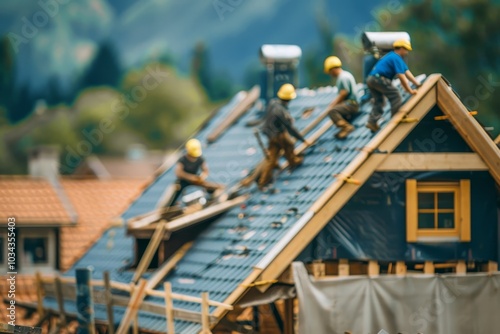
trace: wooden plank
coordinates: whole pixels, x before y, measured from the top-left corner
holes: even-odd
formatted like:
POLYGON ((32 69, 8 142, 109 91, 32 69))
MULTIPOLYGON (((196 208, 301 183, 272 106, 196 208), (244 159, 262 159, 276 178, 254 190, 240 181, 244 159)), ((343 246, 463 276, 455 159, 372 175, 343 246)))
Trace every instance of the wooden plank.
POLYGON ((57 302, 59 313, 60 322, 60 326, 66 326, 66 315, 64 305, 64 296, 62 288, 62 284, 60 279, 59 276, 56 276, 54 282, 55 294, 57 302))
POLYGON ((459 208, 460 212, 460 242, 471 242, 471 205, 470 180, 462 179, 460 182, 460 204, 459 208))
POLYGON ((183 257, 188 250, 193 246, 193 242, 189 242, 180 247, 166 262, 162 264, 158 270, 156 270, 152 277, 148 280, 146 288, 148 290, 153 289, 173 270, 177 264, 183 257))
POLYGON ((131 297, 129 304, 127 308, 120 324, 116 332, 118 334, 126 334, 129 329, 131 321, 133 320, 139 309, 140 305, 144 299, 145 295, 146 280, 142 279, 139 282, 138 286, 131 297))
POLYGON ((138 229, 149 225, 160 220, 161 217, 160 210, 158 209, 138 219, 134 219, 133 221, 129 221, 127 225, 129 229, 138 229))
MULTIPOLYGON (((179 294, 172 292, 172 298, 175 300, 180 300, 182 301, 201 304, 203 300, 199 297, 190 296, 186 295, 179 294)), ((233 310, 233 306, 229 304, 210 300, 208 302, 210 306, 214 306, 222 308, 228 310, 233 310)), ((162 291, 149 289, 146 292, 147 295, 162 298, 164 298, 164 294, 162 291)))
POLYGON ((433 274, 435 273, 435 269, 434 265, 432 261, 425 261, 424 265, 423 270, 425 274, 433 274))
POLYGON ((243 100, 237 104, 218 126, 207 136, 207 140, 210 144, 215 141, 234 123, 243 115, 247 112, 252 105, 258 99, 260 95, 260 88, 257 84, 248 92, 243 100))
POLYGON ((317 278, 325 276, 325 263, 320 260, 318 261, 314 261, 312 264, 313 277, 317 278))
POLYGON ((136 283, 147 269, 148 268, 161 241, 163 237, 165 231, 166 225, 164 221, 160 221, 156 227, 156 229, 137 267, 132 278, 132 282, 136 283))
POLYGON ((396 275, 402 276, 406 275, 407 271, 407 267, 405 262, 403 261, 398 261, 397 260, 395 269, 396 271, 396 275))
POLYGON ((488 262, 483 269, 485 271, 489 273, 493 273, 498 272, 498 263, 494 261, 488 261, 488 262))
POLYGON ((425 171, 432 170, 455 171, 481 171, 488 170, 488 166, 484 162, 478 154, 474 153, 392 153, 387 158, 376 170, 381 172, 404 171, 425 171))
POLYGON ((248 197, 248 195, 243 195, 227 201, 221 203, 210 206, 205 209, 199 211, 182 217, 171 221, 166 223, 166 229, 171 232, 173 232, 185 228, 202 221, 224 212, 244 202, 248 197))
POLYGON ((407 179, 406 182, 406 242, 417 242, 418 213, 418 205, 417 198, 418 200, 417 185, 417 181, 414 179, 407 179))
MULTIPOLYGON (((324 227, 328 222, 358 190, 359 186, 347 183, 342 180, 336 180, 313 205, 310 209, 315 214, 307 224, 287 244, 285 248, 277 253, 273 261, 264 268, 258 268, 264 270, 257 280, 269 280, 277 278, 289 264, 302 250, 324 227)), ((399 144, 413 129, 419 123, 400 123, 401 119, 407 115, 400 111, 388 123, 372 140, 367 146, 346 168, 343 173, 349 175, 363 183, 368 179, 380 164, 384 161, 388 154, 370 154, 376 149, 382 152, 392 152, 399 144)), ((418 90, 419 102, 418 107, 411 110, 407 116, 420 119, 436 104, 436 90, 431 87, 418 90)), ((264 291, 270 286, 260 286, 259 290, 264 291)), ((432 75, 433 80, 425 82, 429 85, 436 78, 432 75)))
POLYGON ((165 282, 164 284, 165 302, 165 311, 167 327, 166 329, 168 334, 175 334, 174 318, 173 307, 173 303, 171 293, 172 295, 172 290, 171 283, 169 282, 165 282))
POLYGON ((105 271, 103 274, 104 285, 105 289, 104 294, 105 292, 105 300, 106 308, 108 323, 108 333, 110 334, 114 334, 114 323, 113 302, 113 297, 111 291, 110 278, 109 271, 105 271))
POLYGON ((284 299, 284 334, 294 334, 294 298, 284 299))
POLYGON ((208 292, 202 292, 201 296, 202 298, 201 310, 202 318, 201 317, 202 323, 202 329, 201 334, 212 334, 211 330, 210 329, 209 310, 209 306, 208 302, 209 298, 208 296, 208 292))
POLYGON ((467 271, 467 269, 466 264, 464 260, 460 260, 456 265, 456 269, 455 271, 457 275, 465 275, 467 271))
POLYGON ((37 312, 40 319, 42 319, 44 316, 43 299, 44 295, 43 288, 43 284, 42 277, 39 271, 37 271, 36 274, 36 278, 37 298, 37 312))
POLYGON ((377 261, 371 260, 368 263, 368 276, 373 277, 379 276, 380 272, 380 267, 377 261))
MULTIPOLYGON (((132 333, 134 334, 138 334, 139 329, 138 318, 138 313, 137 311, 133 317, 133 320, 131 321, 132 329, 132 333)), ((132 281, 130 284, 131 291, 131 295, 132 297, 136 289, 135 285, 132 281)))
POLYGON ((161 208, 162 207, 169 207, 171 204, 173 197, 177 190, 178 186, 175 182, 174 184, 169 185, 166 190, 159 202, 157 206, 161 208))
POLYGON ((489 168, 489 171, 499 185, 500 183, 500 151, 493 141, 477 121, 469 115, 468 110, 445 82, 444 80, 440 80, 437 85, 437 102, 440 109, 448 116, 450 121, 470 147, 479 154, 489 168))
POLYGON ((348 260, 344 259, 340 259, 339 261, 338 268, 338 275, 341 276, 349 276, 350 271, 349 268, 349 264, 348 260))

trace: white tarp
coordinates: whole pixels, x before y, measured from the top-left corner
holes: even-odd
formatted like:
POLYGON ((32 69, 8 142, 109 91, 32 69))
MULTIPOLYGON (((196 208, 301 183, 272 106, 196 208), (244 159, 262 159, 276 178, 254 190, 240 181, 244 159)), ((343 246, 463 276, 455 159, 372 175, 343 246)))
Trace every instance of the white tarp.
POLYGON ((452 275, 427 275, 419 274, 403 276, 385 275, 376 277, 358 276, 329 278, 317 280, 310 276, 302 262, 293 262, 293 271, 299 303, 299 334, 343 334, 348 331, 357 334, 396 333, 413 334, 419 333, 428 334, 451 334, 500 333, 500 274, 475 273, 462 276, 452 275))

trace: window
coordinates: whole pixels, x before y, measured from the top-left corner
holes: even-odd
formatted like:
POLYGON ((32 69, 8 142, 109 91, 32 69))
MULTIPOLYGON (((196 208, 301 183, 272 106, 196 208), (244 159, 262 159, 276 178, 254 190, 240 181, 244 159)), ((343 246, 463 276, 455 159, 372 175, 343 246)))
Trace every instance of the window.
POLYGON ((471 236, 470 227, 470 180, 462 180, 455 182, 418 182, 412 178, 406 181, 407 242, 428 241, 459 241, 466 242, 470 241, 471 236))
POLYGON ((53 230, 41 229, 31 229, 28 231, 22 230, 20 234, 19 253, 20 255, 18 260, 23 273, 29 273, 37 271, 50 272, 55 269, 55 250, 56 246, 55 241, 55 235, 53 230))

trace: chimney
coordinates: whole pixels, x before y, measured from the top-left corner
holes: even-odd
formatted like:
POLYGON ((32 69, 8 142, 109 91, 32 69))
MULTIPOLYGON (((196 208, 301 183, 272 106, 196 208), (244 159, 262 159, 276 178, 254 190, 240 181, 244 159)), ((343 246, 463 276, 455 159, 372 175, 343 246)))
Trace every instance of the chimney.
POLYGON ((396 40, 403 39, 410 41, 410 35, 406 32, 364 32, 361 37, 363 46, 365 53, 363 63, 363 80, 366 81, 368 74, 379 59, 389 52, 393 50, 393 44, 396 40))
POLYGON ((59 174, 59 148, 56 146, 38 146, 30 151, 28 158, 28 168, 30 176, 35 177, 48 179, 51 183, 57 181, 59 174))
POLYGON ((274 97, 275 97, 278 90, 283 84, 290 83, 297 87, 298 87, 298 66, 302 53, 301 48, 296 45, 274 45, 266 44, 261 47, 259 52, 261 61, 266 67, 262 75, 261 97, 267 102, 274 97))

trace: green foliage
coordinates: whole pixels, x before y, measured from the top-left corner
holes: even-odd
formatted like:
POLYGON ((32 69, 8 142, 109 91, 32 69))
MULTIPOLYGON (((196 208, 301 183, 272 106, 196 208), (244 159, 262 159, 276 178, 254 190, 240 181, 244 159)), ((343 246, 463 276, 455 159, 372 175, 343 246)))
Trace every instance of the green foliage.
POLYGON ((496 111, 495 97, 500 89, 500 38, 498 33, 500 29, 500 5, 498 1, 484 0, 444 0, 438 1, 425 0, 409 2, 401 12, 393 15, 384 28, 386 31, 401 30, 409 32, 414 50, 410 57, 410 66, 413 73, 441 73, 449 80, 460 95, 464 103, 470 108, 479 111, 478 119, 486 125, 494 126, 497 135, 500 129, 500 117, 496 111))
POLYGON ((80 89, 97 86, 106 86, 117 87, 121 77, 122 72, 119 60, 114 48, 110 42, 103 42, 100 46, 84 77, 83 77, 80 89))

